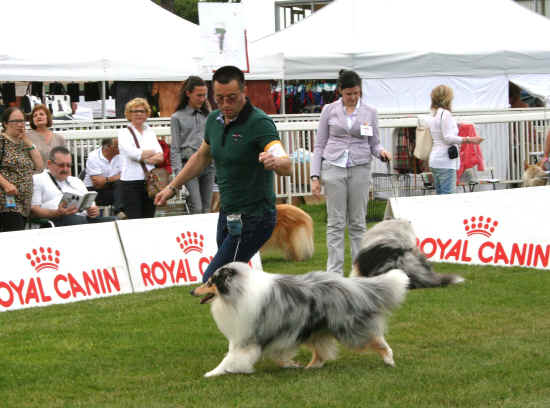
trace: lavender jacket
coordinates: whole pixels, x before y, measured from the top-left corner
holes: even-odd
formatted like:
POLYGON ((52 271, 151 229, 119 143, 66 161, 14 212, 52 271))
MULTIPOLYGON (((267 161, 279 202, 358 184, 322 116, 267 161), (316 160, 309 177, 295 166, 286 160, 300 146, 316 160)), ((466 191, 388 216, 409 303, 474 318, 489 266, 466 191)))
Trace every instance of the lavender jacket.
POLYGON ((347 149, 350 155, 352 165, 361 165, 370 163, 373 155, 379 159, 383 148, 380 144, 377 113, 376 109, 366 104, 361 99, 356 119, 351 128, 349 130, 342 100, 341 98, 336 101, 325 106, 322 111, 314 146, 314 155, 311 170, 311 176, 320 176, 322 158, 331 161, 335 160, 347 149), (360 131, 360 125, 367 123, 373 127, 373 136, 361 136, 360 131))

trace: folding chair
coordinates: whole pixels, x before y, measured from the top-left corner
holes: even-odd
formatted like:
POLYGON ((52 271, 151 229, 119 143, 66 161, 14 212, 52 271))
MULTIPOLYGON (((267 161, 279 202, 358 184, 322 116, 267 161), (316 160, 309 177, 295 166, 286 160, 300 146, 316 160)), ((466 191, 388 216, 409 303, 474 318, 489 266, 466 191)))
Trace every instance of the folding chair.
POLYGON ((49 228, 55 228, 55 224, 50 220, 46 218, 32 218, 28 217, 26 225, 26 229, 30 229, 49 228))

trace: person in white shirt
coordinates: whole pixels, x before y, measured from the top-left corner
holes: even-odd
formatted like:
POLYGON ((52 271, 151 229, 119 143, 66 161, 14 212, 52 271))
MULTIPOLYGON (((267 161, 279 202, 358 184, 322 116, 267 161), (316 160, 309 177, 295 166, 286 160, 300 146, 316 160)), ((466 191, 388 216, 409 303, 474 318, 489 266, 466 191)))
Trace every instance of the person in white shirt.
POLYGON ((122 199, 124 206, 124 211, 129 219, 144 218, 150 218, 154 216, 155 208, 153 200, 148 197, 145 186, 145 175, 142 164, 150 171, 157 165, 163 163, 164 155, 155 133, 145 122, 151 113, 151 109, 147 101, 142 98, 134 98, 125 105, 125 116, 130 122, 127 128, 119 129, 118 138, 121 162, 121 174, 120 179, 121 183, 122 199))
POLYGON ((118 141, 116 138, 108 138, 102 140, 102 146, 99 148, 89 153, 86 164, 84 183, 89 191, 96 191, 98 194, 95 201, 97 205, 104 206, 111 205, 115 215, 119 214, 123 208, 121 197, 120 177, 121 169, 118 141))
POLYGON ((460 160, 459 156, 451 158, 449 155, 449 148, 453 145, 465 143, 480 144, 484 139, 478 136, 472 137, 462 137, 458 136, 458 126, 451 112, 451 106, 453 98, 453 92, 451 88, 445 85, 439 85, 432 90, 431 95, 431 111, 433 116, 427 119, 433 141, 432 148, 429 159, 429 166, 434 179, 434 185, 437 194, 452 194, 456 192, 456 183, 457 171, 460 166, 460 160))
POLYGON ((33 193, 31 203, 31 213, 33 217, 50 219, 57 226, 65 226, 92 223, 114 221, 116 217, 100 217, 98 207, 93 205, 86 210, 79 213, 75 206, 68 207, 61 203, 61 199, 64 193, 72 193, 78 195, 85 195, 88 191, 82 180, 77 177, 71 176, 71 169, 72 161, 70 152, 65 146, 56 146, 50 152, 46 170, 40 173, 33 175, 33 193))

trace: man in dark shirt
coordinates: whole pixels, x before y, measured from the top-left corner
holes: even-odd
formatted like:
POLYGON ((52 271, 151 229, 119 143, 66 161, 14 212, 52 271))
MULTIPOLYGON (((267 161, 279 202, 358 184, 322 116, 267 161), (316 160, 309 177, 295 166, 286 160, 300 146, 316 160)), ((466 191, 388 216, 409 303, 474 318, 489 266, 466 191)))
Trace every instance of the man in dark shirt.
POLYGON ((281 143, 274 123, 264 112, 252 105, 246 96, 243 71, 233 66, 223 66, 213 74, 214 96, 219 108, 209 115, 206 123, 205 138, 198 151, 192 155, 185 166, 168 186, 157 195, 154 205, 162 205, 186 182, 200 173, 213 159, 216 167, 216 181, 219 187, 221 203, 217 231, 218 250, 205 272, 203 278, 204 283, 216 269, 232 261, 248 262, 252 257, 270 237, 276 222, 276 214, 273 172, 283 176, 291 175, 291 163, 281 143))

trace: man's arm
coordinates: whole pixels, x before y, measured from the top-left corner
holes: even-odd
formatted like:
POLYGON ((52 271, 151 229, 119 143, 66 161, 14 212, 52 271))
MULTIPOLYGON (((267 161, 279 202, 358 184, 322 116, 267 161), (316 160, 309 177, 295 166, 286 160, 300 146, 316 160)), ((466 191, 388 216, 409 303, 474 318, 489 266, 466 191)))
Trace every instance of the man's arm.
POLYGON ((203 141, 198 151, 191 156, 184 167, 168 185, 168 186, 157 194, 155 198, 155 205, 164 205, 168 199, 174 195, 176 190, 188 181, 201 174, 204 169, 209 165, 212 159, 210 147, 205 141, 203 141))
POLYGON ((264 148, 264 152, 261 152, 259 156, 259 160, 264 166, 265 170, 273 170, 277 175, 282 176, 290 176, 292 172, 291 162, 280 141, 277 140, 270 143, 264 148))
POLYGON ((100 189, 104 188, 107 181, 107 177, 103 176, 101 167, 97 161, 98 159, 92 155, 88 157, 86 164, 86 174, 90 175, 90 177, 92 184, 95 189, 100 189))
POLYGON ((284 157, 276 158, 276 162, 274 167, 274 171, 280 176, 290 176, 292 173, 291 161, 289 157, 287 156, 288 157, 284 157))
POLYGON ((106 177, 102 175, 91 176, 90 179, 91 177, 92 184, 95 189, 100 189, 104 188, 107 183, 112 183, 119 180, 120 178, 120 173, 117 174, 112 176, 106 177))
POLYGON ((41 207, 37 205, 32 205, 31 208, 31 213, 34 217, 39 218, 47 218, 49 219, 54 218, 58 216, 57 211, 57 209, 46 209, 41 207))
POLYGON ((49 209, 43 208, 38 205, 31 205, 31 215, 37 218, 46 218, 51 219, 56 218, 61 216, 70 215, 74 214, 78 212, 77 206, 67 207, 62 207, 61 205, 56 209, 49 209))

